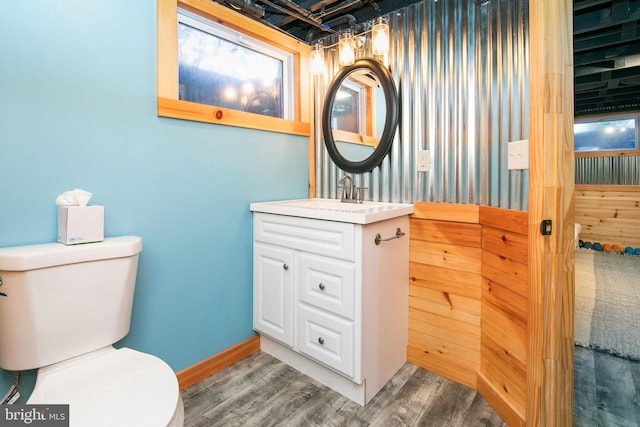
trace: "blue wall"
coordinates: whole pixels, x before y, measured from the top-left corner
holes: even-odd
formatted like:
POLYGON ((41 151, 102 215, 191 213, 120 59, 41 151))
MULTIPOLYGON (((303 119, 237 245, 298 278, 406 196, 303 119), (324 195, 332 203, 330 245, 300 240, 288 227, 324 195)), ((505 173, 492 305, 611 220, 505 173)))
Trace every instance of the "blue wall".
MULTIPOLYGON (((72 0, 63 2, 10 2, 4 5, 0 20, 0 247, 56 241, 57 227, 55 197, 67 189, 80 188, 94 193, 91 204, 105 205, 105 235, 110 236, 137 234, 143 238, 131 329, 121 344, 161 357, 177 372, 252 336, 252 235, 249 202, 306 197, 308 189, 307 138, 276 133, 161 118, 156 116, 156 0, 95 0, 90 3, 72 0)), ((1 370, 0 395, 9 387, 14 375, 1 370)), ((29 372, 20 402, 25 402, 35 375, 29 372)))

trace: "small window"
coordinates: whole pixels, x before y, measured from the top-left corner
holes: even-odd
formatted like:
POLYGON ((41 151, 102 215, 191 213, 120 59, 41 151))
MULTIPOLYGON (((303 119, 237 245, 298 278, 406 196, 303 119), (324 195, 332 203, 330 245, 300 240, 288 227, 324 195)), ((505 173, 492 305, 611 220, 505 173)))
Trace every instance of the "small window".
POLYGON ((157 33, 157 115, 163 117, 307 136, 311 135, 312 103, 308 67, 309 45, 213 1, 205 0, 158 0, 157 33))
POLYGON ((221 107, 278 118, 291 119, 292 67, 292 55, 274 48, 233 30, 179 9, 178 28, 179 99, 202 104, 221 107))
POLYGON ((626 115, 622 116, 609 116, 598 118, 593 118, 576 121, 574 125, 574 139, 575 151, 580 152, 607 150, 631 150, 639 148, 638 139, 638 125, 639 119, 638 115, 626 115))

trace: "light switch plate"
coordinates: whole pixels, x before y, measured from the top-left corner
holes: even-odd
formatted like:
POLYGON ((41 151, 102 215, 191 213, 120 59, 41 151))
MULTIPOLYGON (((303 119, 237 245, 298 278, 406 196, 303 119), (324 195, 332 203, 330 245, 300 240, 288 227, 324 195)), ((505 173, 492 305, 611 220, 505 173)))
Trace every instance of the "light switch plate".
POLYGON ((430 170, 430 150, 420 150, 418 152, 417 167, 417 171, 420 172, 426 172, 430 170))
POLYGON ((529 153, 528 140, 517 141, 509 142, 508 147, 508 169, 511 170, 525 169, 529 169, 529 153))

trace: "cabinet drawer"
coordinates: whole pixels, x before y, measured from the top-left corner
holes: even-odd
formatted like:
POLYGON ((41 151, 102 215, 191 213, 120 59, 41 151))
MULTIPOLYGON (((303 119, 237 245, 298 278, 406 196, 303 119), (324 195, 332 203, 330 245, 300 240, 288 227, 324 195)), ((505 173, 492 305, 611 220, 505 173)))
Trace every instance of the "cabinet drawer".
POLYGON ((298 276, 299 298, 302 301, 344 317, 353 320, 355 308, 355 265, 352 263, 305 253, 300 253, 299 258, 299 271, 298 276))
POLYGON ((312 307, 300 303, 299 308, 299 322, 300 326, 299 333, 300 352, 349 377, 354 378, 354 353, 355 349, 354 334, 354 323, 334 316, 312 307))
POLYGON ((261 213, 254 213, 254 237, 256 241, 273 244, 312 253, 329 256, 350 261, 354 261, 355 251, 355 224, 335 222, 261 213))

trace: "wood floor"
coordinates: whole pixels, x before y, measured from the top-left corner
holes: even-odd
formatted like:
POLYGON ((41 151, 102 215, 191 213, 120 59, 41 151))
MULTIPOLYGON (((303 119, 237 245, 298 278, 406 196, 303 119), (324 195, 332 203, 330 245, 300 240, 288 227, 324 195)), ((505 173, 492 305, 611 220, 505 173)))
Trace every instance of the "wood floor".
MULTIPOLYGON (((362 407, 262 352, 258 352, 228 368, 184 390, 182 394, 185 405, 185 426, 410 426, 505 426, 502 421, 478 393, 471 389, 413 365, 407 363, 366 407, 362 407)), ((640 423, 640 364, 576 346, 573 420, 576 427, 637 427, 640 423)))
POLYGON ((183 391, 185 410, 185 426, 386 426, 505 426, 503 422, 477 392, 469 388, 407 363, 365 408, 357 404, 262 352, 258 352, 183 391))

